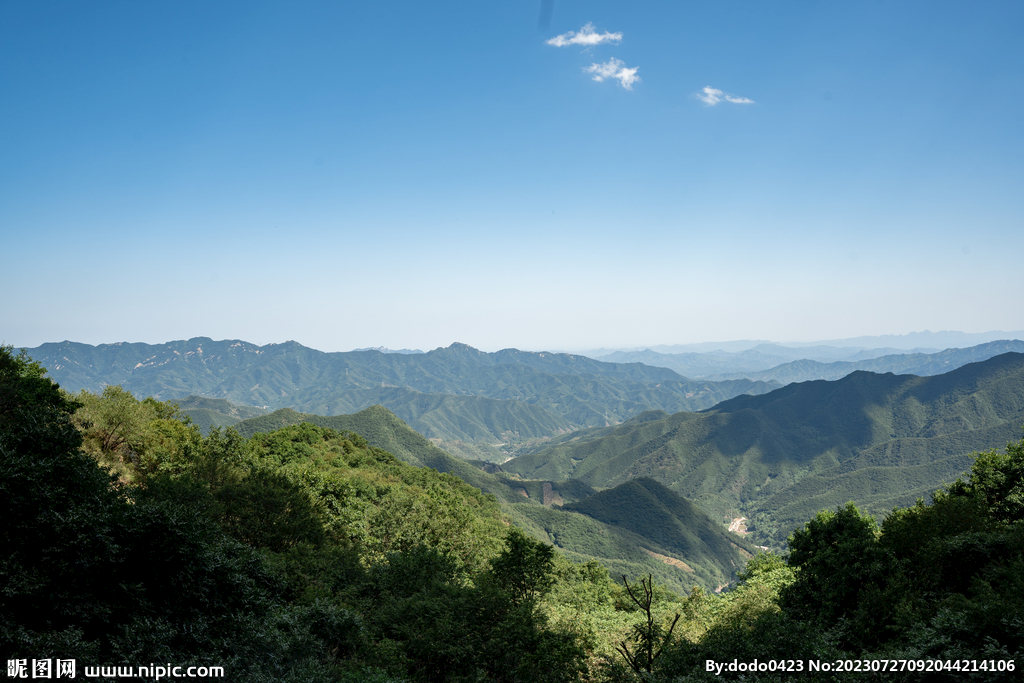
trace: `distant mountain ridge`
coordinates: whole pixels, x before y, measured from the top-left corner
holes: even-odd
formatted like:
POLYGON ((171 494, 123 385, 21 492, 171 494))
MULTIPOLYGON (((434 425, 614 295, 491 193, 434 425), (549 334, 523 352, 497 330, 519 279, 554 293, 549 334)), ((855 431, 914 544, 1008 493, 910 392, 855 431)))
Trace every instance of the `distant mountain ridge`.
POLYGON ((613 349, 602 348, 576 352, 593 357, 603 357, 616 352, 638 352, 646 349, 665 354, 726 352, 737 353, 763 345, 770 345, 793 349, 820 347, 870 349, 890 348, 894 351, 920 351, 926 349, 940 350, 945 348, 964 347, 1005 339, 1024 339, 1024 330, 1008 331, 1001 330, 978 333, 967 333, 959 331, 945 331, 933 332, 926 330, 901 335, 897 334, 866 336, 804 342, 775 342, 767 340, 740 340, 674 344, 665 344, 613 349))
MULTIPOLYGON (((1024 338, 1024 330, 1008 331, 993 331, 974 333, 946 330, 935 332, 925 330, 920 332, 913 332, 901 335, 880 335, 826 340, 814 343, 836 346, 889 346, 905 349, 921 347, 953 348, 981 344, 1002 339, 1017 339, 1024 338)), ((796 347, 806 345, 801 343, 789 344, 796 347)))
POLYGON ((1002 353, 1024 351, 1024 340, 997 340, 966 348, 932 349, 901 351, 895 348, 857 349, 823 346, 791 348, 773 344, 764 344, 736 353, 721 352, 664 354, 648 349, 641 351, 613 353, 599 358, 611 362, 637 362, 670 369, 684 375, 714 381, 742 378, 763 381, 776 381, 782 384, 819 379, 834 380, 858 370, 904 374, 931 375, 947 372, 968 363, 986 359, 1002 353))
MULTIPOLYGON (((649 365, 668 368, 688 377, 711 379, 722 376, 735 377, 750 375, 788 363, 808 360, 824 363, 843 361, 851 362, 883 356, 910 353, 894 348, 882 348, 864 349, 818 345, 803 347, 791 347, 770 343, 761 343, 749 348, 737 351, 730 351, 714 349, 703 352, 664 353, 651 349, 613 352, 596 358, 609 362, 639 362, 649 365)), ((939 349, 916 349, 918 353, 933 352, 939 349)))
POLYGON ((162 400, 183 399, 191 395, 226 399, 235 404, 255 406, 271 410, 287 407, 307 413, 327 414, 352 413, 376 404, 386 405, 424 434, 436 439, 484 443, 505 443, 509 438, 547 438, 579 427, 617 423, 647 409, 663 409, 671 412, 699 410, 745 392, 763 393, 778 387, 776 383, 735 380, 716 382, 690 380, 670 370, 635 363, 625 364, 607 363, 576 355, 508 349, 489 354, 460 343, 421 354, 405 354, 365 351, 325 354, 292 341, 259 346, 238 340, 216 341, 203 337, 157 345, 126 343, 93 346, 71 342, 45 344, 28 352, 50 369, 51 376, 68 390, 100 391, 106 384, 118 384, 139 396, 153 396, 162 400))
POLYGON ((744 378, 767 381, 774 380, 783 384, 820 379, 831 380, 839 379, 855 371, 863 371, 928 376, 946 373, 968 363, 980 361, 1008 352, 1024 353, 1024 340, 999 340, 965 348, 952 348, 933 353, 912 353, 896 354, 849 362, 822 363, 811 360, 799 360, 759 372, 716 375, 709 378, 714 380, 744 378))

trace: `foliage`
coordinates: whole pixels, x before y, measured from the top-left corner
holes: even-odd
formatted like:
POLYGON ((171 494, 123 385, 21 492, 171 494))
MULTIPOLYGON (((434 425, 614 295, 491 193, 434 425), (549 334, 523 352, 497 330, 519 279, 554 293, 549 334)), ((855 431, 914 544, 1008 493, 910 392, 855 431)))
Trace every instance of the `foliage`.
POLYGON ((70 418, 80 405, 61 391, 59 386, 46 376, 47 372, 40 364, 27 356, 24 351, 16 355, 10 346, 0 346, 0 439, 0 445, 10 453, 22 454, 39 449, 61 452, 71 452, 77 449, 82 441, 81 436, 74 428, 70 418))
POLYGON ((324 520, 306 491, 283 474, 260 468, 240 481, 228 484, 216 491, 215 499, 218 504, 216 514, 221 525, 228 534, 252 547, 269 549, 275 552, 284 552, 300 543, 316 546, 322 545, 325 539, 324 520))
POLYGON ((851 613, 856 607, 861 592, 882 578, 886 566, 884 553, 880 552, 877 542, 878 530, 874 519, 861 513, 852 502, 834 511, 823 511, 791 535, 789 541, 790 550, 789 565, 796 570, 796 580, 782 591, 782 605, 801 618, 817 620, 824 626, 834 624, 851 613))
POLYGON ((994 449, 977 454, 968 480, 960 479, 948 489, 953 496, 976 498, 983 507, 989 518, 1005 523, 1010 523, 1024 520, 1024 440, 1007 444, 1005 451, 1001 453, 994 449))
MULTIPOLYGON (((303 424, 246 439, 233 430, 212 430, 205 438, 189 423, 177 420, 174 406, 150 400, 139 402, 118 387, 77 404, 55 389, 46 395, 61 413, 67 438, 61 453, 16 460, 12 471, 6 458, 15 431, 32 421, 12 420, 1 442, 5 449, 5 514, 22 521, 4 541, 10 556, 3 566, 12 587, 5 595, 5 650, 23 652, 50 643, 93 660, 217 661, 248 680, 345 680, 362 671, 384 678, 396 674, 416 680, 574 680, 585 671, 585 643, 576 632, 549 624, 536 602, 551 585, 553 549, 518 533, 507 536, 496 501, 453 476, 406 465, 356 434, 303 424), (131 485, 114 487, 95 460, 76 450, 82 441, 70 418, 74 415, 94 443, 93 458, 118 456, 131 485), (43 483, 53 472, 40 463, 79 467, 76 477, 53 477, 58 487, 38 486, 17 496, 9 482, 43 483), (53 539, 38 558, 32 555, 31 535, 53 539), (43 511, 37 520, 24 512, 32 507, 43 511)), ((15 381, 2 384, 3 395, 26 395, 19 383, 41 376, 37 364, 7 356, 15 381)))
POLYGON ((58 391, 33 365, 3 349, 0 353, 0 396, 16 398, 6 402, 0 435, 0 513, 5 521, 0 552, 0 649, 9 653, 82 658, 91 661, 163 661, 173 653, 175 661, 229 663, 241 672, 248 658, 290 647, 291 639, 274 631, 252 632, 252 625, 262 622, 275 611, 278 581, 265 570, 255 552, 227 538, 201 512, 187 506, 141 501, 130 504, 95 460, 80 451, 81 438, 70 419, 77 404, 58 391))
POLYGON ((13 427, 20 411, 34 410, 40 412, 47 410, 55 410, 66 415, 77 407, 60 391, 60 387, 48 377, 46 369, 37 361, 32 360, 24 350, 15 355, 11 346, 0 346, 0 424, 9 429, 13 427))
POLYGON ((554 581, 552 574, 554 566, 554 548, 531 538, 519 530, 514 528, 509 530, 505 540, 506 547, 502 553, 491 561, 491 573, 497 583, 508 596, 513 606, 531 605, 549 591, 554 581))
POLYGON ((105 386, 100 396, 84 390, 74 397, 79 406, 73 418, 83 436, 83 449, 124 481, 129 482, 141 475, 149 474, 167 467, 167 461, 194 459, 200 434, 180 412, 176 404, 159 402, 150 397, 140 401, 119 385, 105 386))

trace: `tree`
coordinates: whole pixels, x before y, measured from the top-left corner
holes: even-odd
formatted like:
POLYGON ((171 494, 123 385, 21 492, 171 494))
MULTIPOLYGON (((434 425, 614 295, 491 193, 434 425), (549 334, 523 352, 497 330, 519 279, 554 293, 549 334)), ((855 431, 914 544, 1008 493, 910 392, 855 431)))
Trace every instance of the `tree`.
POLYGON ((224 665, 236 680, 283 681, 292 667, 310 672, 302 680, 326 680, 324 640, 343 634, 352 620, 341 609, 311 607, 291 613, 279 600, 283 587, 257 553, 225 535, 200 509, 169 499, 128 498, 94 458, 80 451, 81 437, 71 420, 78 404, 58 389, 36 362, 0 346, 0 526, 0 651, 17 658, 73 658, 99 664, 114 662, 171 662, 224 665))
POLYGON ((514 606, 532 603, 545 594, 553 586, 554 550, 552 546, 533 539, 517 528, 511 528, 506 538, 506 547, 499 556, 491 560, 491 571, 499 586, 507 592, 514 606))
POLYGON ((89 447, 108 457, 116 456, 124 460, 130 458, 132 448, 139 439, 146 417, 144 408, 132 394, 118 385, 107 385, 100 396, 82 389, 76 399, 82 404, 82 408, 76 416, 76 422, 84 429, 89 447))
POLYGON ((0 444, 7 448, 36 450, 42 448, 71 453, 81 445, 81 437, 71 422, 71 417, 80 404, 60 390, 59 385, 46 376, 46 370, 37 362, 31 360, 24 351, 15 355, 11 346, 0 346, 0 444))
POLYGON ((673 631, 681 616, 677 612, 667 631, 655 619, 652 612, 654 593, 653 576, 649 575, 646 579, 641 579, 640 591, 629 585, 627 577, 623 574, 623 580, 628 594, 632 601, 645 613, 646 622, 633 626, 633 638, 635 645, 635 651, 630 651, 628 643, 624 640, 615 647, 637 675, 646 672, 650 674, 653 670, 654 662, 662 653, 671 640, 673 631))
POLYGON ((760 552, 747 562, 743 569, 738 572, 737 578, 741 584, 750 586, 755 583, 763 584, 776 591, 787 585, 791 584, 793 580, 793 570, 782 557, 772 552, 760 552))
POLYGON ((59 408, 66 412, 73 410, 75 406, 60 390, 59 385, 46 376, 47 372, 40 363, 31 359, 24 350, 15 355, 11 345, 0 346, 0 420, 7 421, 12 413, 19 408, 59 408))
POLYGON ((255 548, 265 547, 277 552, 284 552, 298 543, 307 543, 317 546, 325 541, 324 521, 305 490, 282 474, 260 468, 241 481, 228 484, 214 494, 219 505, 218 516, 222 527, 233 537, 255 548))
POLYGON ((976 454, 968 480, 960 479, 949 487, 951 495, 975 497, 984 505, 990 518, 999 522, 1008 523, 1024 519, 1024 438, 1019 441, 1008 443, 1003 454, 995 449, 976 454))
POLYGON ((105 467, 125 481, 138 482, 157 472, 185 465, 196 459, 197 445, 202 438, 199 431, 174 403, 157 401, 151 397, 139 401, 129 392, 117 385, 108 385, 99 396, 83 389, 75 398, 80 406, 74 417, 75 423, 83 433, 83 448, 105 467))
POLYGON ((85 596, 96 593, 97 585, 109 587, 96 571, 116 558, 117 543, 103 519, 117 503, 107 475, 78 450, 82 440, 70 418, 78 405, 61 392, 58 385, 45 376, 46 371, 23 353, 15 356, 10 347, 0 347, 0 520, 0 586, 0 650, 11 652, 17 647, 38 643, 37 632, 44 631, 55 641, 63 639, 69 652, 87 652, 73 643, 81 641, 81 627, 97 617, 96 605, 85 596))
POLYGON ((793 610, 799 617, 830 626, 856 609, 858 596, 863 589, 883 576, 887 554, 877 544, 878 526, 871 516, 861 513, 851 501, 835 511, 821 511, 803 527, 795 531, 789 538, 790 555, 788 562, 796 571, 795 582, 783 589, 781 594, 783 607, 793 610))

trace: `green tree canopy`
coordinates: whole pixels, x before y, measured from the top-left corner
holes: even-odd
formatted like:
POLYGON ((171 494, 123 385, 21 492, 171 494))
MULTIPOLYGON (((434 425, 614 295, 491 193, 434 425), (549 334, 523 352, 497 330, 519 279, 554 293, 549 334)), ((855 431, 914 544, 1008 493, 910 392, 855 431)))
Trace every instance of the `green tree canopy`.
POLYGON ((959 480, 949 487, 951 495, 975 497, 981 501, 991 519, 1005 523, 1024 520, 1024 439, 1007 444, 1005 451, 991 450, 977 454, 968 478, 959 480))
POLYGON ((796 570, 796 581, 782 590, 783 605, 805 618, 813 618, 824 624, 833 625, 842 617, 849 615, 856 608, 858 596, 865 586, 878 578, 883 570, 884 553, 877 546, 878 526, 872 517, 863 513, 851 502, 833 511, 822 511, 789 537, 790 556, 788 562, 796 570))

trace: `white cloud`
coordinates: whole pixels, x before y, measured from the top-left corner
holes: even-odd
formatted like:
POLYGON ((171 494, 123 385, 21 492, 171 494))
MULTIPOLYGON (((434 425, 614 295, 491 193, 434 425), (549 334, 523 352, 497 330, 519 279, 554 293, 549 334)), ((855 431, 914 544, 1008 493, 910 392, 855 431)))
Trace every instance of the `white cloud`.
POLYGON ((632 90, 632 83, 642 80, 636 75, 639 67, 630 68, 626 68, 624 62, 613 57, 607 62, 600 64, 595 63, 583 70, 586 73, 594 74, 592 80, 601 82, 606 78, 613 78, 618 79, 621 86, 628 90, 632 90))
POLYGON ((723 91, 707 86, 702 89, 703 94, 696 94, 697 98, 712 106, 720 102, 723 91))
POLYGON ((604 43, 619 43, 622 39, 622 32, 613 33, 605 32, 602 35, 597 33, 592 23, 588 23, 577 32, 569 31, 546 41, 546 44, 558 47, 574 45, 594 46, 604 43))
POLYGON ((698 93, 694 93, 696 97, 711 107, 721 102, 723 98, 729 102, 737 104, 751 104, 755 102, 748 98, 726 94, 721 90, 707 86, 698 93))

